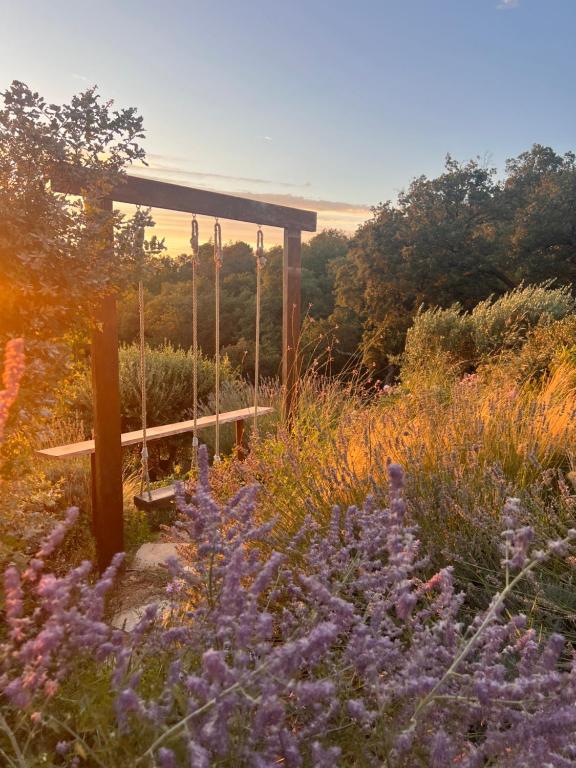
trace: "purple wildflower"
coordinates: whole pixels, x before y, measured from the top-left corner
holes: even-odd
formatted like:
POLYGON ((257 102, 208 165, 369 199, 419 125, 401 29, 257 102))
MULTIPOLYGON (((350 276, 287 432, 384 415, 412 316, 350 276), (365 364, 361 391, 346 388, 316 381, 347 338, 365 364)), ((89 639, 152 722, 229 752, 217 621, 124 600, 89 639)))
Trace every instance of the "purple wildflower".
MULTIPOLYGON (((119 727, 131 736, 126 743, 142 742, 141 764, 155 760, 160 768, 174 768, 186 753, 189 765, 202 768, 221 763, 256 766, 337 766, 351 761, 335 740, 344 732, 364 765, 381 765, 383 748, 381 723, 385 723, 387 760, 391 766, 421 765, 475 768, 491 763, 507 768, 573 765, 576 758, 576 661, 564 659, 565 643, 558 634, 542 640, 522 616, 508 617, 505 591, 497 594, 489 608, 467 624, 462 618, 463 595, 457 593, 449 567, 433 575, 421 552, 416 529, 409 525, 402 495, 404 476, 399 465, 389 465, 390 505, 382 509, 372 497, 362 506, 334 510, 326 530, 313 521, 313 510, 284 556, 262 547, 273 526, 256 521, 256 488, 244 488, 225 504, 218 503, 209 490, 206 450, 200 450, 200 481, 189 501, 178 495, 181 518, 176 529, 179 540, 195 544, 194 574, 175 561, 170 564, 172 613, 167 626, 157 620, 156 607, 150 607, 131 634, 112 629, 104 620, 104 601, 121 561, 118 557, 101 579, 91 584, 89 566, 85 563, 61 577, 44 572, 43 556, 52 552, 63 533, 55 534, 23 576, 12 566, 5 575, 8 635, 0 650, 0 692, 10 707, 33 710, 50 706, 45 694, 54 695, 72 667, 88 657, 103 663, 110 680, 119 727)), ((536 558, 564 552, 571 535, 535 557, 530 529, 518 527, 520 507, 509 499, 505 512, 509 524, 505 536, 507 567, 533 567, 536 558)))

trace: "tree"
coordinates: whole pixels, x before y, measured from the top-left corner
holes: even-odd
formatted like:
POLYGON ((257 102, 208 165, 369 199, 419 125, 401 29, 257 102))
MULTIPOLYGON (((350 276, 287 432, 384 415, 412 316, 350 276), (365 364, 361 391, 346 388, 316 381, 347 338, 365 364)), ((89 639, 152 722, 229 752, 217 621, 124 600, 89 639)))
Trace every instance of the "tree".
MULTIPOLYGON (((248 244, 241 241, 224 245, 221 278, 221 346, 223 353, 229 354, 231 362, 250 377, 254 366, 255 330, 255 300, 256 280, 254 251, 248 244)), ((172 258, 165 256, 157 259, 156 268, 147 275, 145 313, 148 343, 157 346, 169 341, 176 346, 188 349, 192 342, 192 294, 190 257, 184 254, 172 258)), ((349 241, 346 235, 336 230, 325 230, 303 245, 302 302, 305 312, 317 319, 327 318, 334 310, 334 291, 335 267, 344 259, 349 241)), ((281 360, 282 324, 282 248, 276 245, 267 251, 267 263, 262 272, 261 339, 261 371, 263 376, 278 376, 281 360)), ((199 324, 198 329, 199 344, 204 354, 212 356, 214 352, 215 319, 214 308, 214 264, 211 243, 205 243, 200 248, 198 275, 199 324)), ((138 336, 138 310, 136 289, 132 286, 125 293, 120 306, 120 336, 123 341, 133 342, 138 336)))
POLYGON ((101 211, 94 203, 118 183, 125 165, 145 158, 138 141, 143 137, 142 119, 133 108, 112 111, 112 103, 103 103, 94 87, 73 97, 69 105, 50 104, 22 83, 15 80, 1 95, 3 106, 0 110, 0 303, 0 341, 17 336, 26 337, 28 363, 27 380, 47 378, 47 373, 61 367, 61 359, 55 364, 55 344, 62 341, 69 332, 87 326, 92 308, 102 295, 121 283, 125 268, 134 267, 131 245, 135 226, 143 220, 124 220, 119 214, 101 211), (51 188, 50 181, 63 166, 82 180, 85 202, 68 199, 51 188), (117 229, 117 242, 114 254, 103 247, 111 226, 117 229))
POLYGON ((534 283, 556 278, 563 283, 573 283, 576 279, 576 155, 570 151, 561 157, 550 148, 537 144, 506 164, 507 176, 504 186, 503 201, 503 213, 506 218, 507 230, 505 234, 508 249, 512 259, 516 279, 534 283))
POLYGON ((316 235, 302 247, 302 301, 304 308, 308 309, 310 316, 316 319, 326 318, 334 311, 334 288, 336 272, 345 259, 350 243, 349 237, 342 231, 335 229, 326 229, 316 235))
POLYGON ((414 180, 395 204, 387 202, 374 208, 372 218, 361 227, 352 241, 347 259, 340 264, 336 280, 336 300, 338 305, 349 308, 361 319, 364 329, 362 343, 364 363, 374 363, 382 370, 403 348, 406 331, 419 307, 448 307, 457 302, 468 310, 490 295, 498 296, 524 282, 536 283, 553 277, 565 284, 576 279, 576 166, 573 152, 560 157, 551 149, 536 144, 531 150, 508 162, 504 182, 496 181, 495 171, 475 161, 460 164, 448 156, 444 173, 433 179, 422 176, 414 180))

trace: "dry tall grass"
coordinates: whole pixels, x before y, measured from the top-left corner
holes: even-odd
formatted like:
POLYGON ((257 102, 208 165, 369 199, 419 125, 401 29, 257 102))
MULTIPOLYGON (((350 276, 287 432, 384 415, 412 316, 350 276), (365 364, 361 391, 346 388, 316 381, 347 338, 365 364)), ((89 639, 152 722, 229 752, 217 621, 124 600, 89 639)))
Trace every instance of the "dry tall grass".
POLYGON ((388 457, 415 471, 436 473, 442 466, 472 470, 476 467, 498 464, 507 478, 522 487, 529 485, 544 468, 557 467, 567 470, 572 469, 576 442, 576 370, 571 363, 560 360, 540 384, 530 382, 518 387, 514 383, 499 376, 497 369, 484 379, 481 375, 470 376, 455 382, 445 389, 422 390, 380 400, 361 414, 364 435, 358 436, 358 424, 354 424, 346 432, 350 464, 360 476, 371 473, 375 467, 374 454, 388 457))
MULTIPOLYGON (((560 357, 541 381, 518 385, 509 377, 509 369, 496 366, 462 380, 446 372, 427 377, 415 389, 378 387, 367 381, 339 382, 312 375, 303 379, 298 416, 292 435, 279 428, 256 442, 246 462, 224 464, 212 474, 224 497, 242 483, 257 481, 261 486, 259 509, 263 519, 277 519, 272 547, 282 547, 308 515, 320 525, 328 524, 332 507, 361 504, 369 493, 386 502, 386 466, 389 460, 402 464, 407 472, 406 496, 411 519, 418 523, 423 546, 435 566, 452 563, 473 595, 475 585, 479 602, 493 589, 500 570, 501 513, 507 496, 521 496, 526 522, 534 526, 540 539, 553 538, 575 524, 576 496, 566 476, 573 469, 576 444, 576 369, 567 357, 560 357)), ((571 598, 573 570, 569 567, 540 581, 537 595, 532 589, 521 609, 530 610, 538 604, 551 614, 569 622, 576 606, 571 598)))

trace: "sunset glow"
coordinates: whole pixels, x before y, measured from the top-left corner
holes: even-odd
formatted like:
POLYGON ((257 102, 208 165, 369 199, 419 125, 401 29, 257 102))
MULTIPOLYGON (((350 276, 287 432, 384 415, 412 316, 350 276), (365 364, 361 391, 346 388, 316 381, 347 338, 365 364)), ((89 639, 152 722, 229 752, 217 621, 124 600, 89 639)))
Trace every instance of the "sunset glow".
POLYGON ((575 0, 0 0, 0 623, 0 768, 571 768, 576 768, 576 106, 574 83, 575 0))

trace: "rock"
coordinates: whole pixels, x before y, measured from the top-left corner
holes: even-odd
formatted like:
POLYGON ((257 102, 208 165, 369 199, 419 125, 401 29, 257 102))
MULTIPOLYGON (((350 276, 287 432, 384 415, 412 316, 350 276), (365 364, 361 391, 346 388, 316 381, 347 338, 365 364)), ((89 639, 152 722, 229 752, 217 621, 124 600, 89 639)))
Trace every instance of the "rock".
POLYGON ((173 557, 179 558, 178 550, 191 546, 187 544, 181 544, 170 542, 146 542, 138 550, 135 556, 132 566, 133 569, 146 569, 159 568, 165 565, 168 558, 173 557))
POLYGON ((163 600, 155 603, 150 603, 143 605, 133 607, 119 612, 112 617, 111 624, 116 628, 121 629, 127 632, 131 632, 144 615, 146 609, 151 605, 157 605, 158 609, 156 616, 156 621, 161 621, 167 617, 171 608, 170 602, 163 600))
MULTIPOLYGON (((170 580, 170 575, 165 566, 167 559, 174 557, 179 558, 181 553, 193 545, 174 542, 146 542, 138 549, 118 596, 117 610, 111 621, 112 625, 127 632, 132 631, 150 605, 158 605, 157 622, 166 621, 170 616, 171 604, 165 599, 166 587, 170 580)), ((185 565, 184 569, 188 574, 188 580, 194 580, 191 567, 185 565)))

